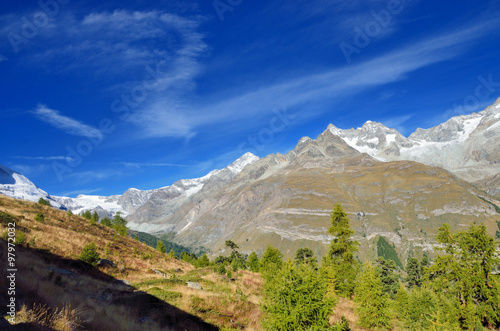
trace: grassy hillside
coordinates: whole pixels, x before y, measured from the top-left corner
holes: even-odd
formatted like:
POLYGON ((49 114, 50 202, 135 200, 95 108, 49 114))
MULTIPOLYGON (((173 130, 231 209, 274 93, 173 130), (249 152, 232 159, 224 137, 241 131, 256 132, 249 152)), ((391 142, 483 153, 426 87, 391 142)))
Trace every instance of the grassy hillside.
MULTIPOLYGON (((0 329, 33 330, 263 330, 261 324, 262 316, 261 307, 263 280, 260 274, 244 270, 233 272, 231 278, 215 273, 212 266, 196 269, 190 264, 161 253, 149 246, 131 238, 118 235, 113 229, 99 224, 92 225, 84 218, 45 206, 0 196, 0 260, 5 265, 7 261, 7 251, 8 223, 15 223, 18 242, 16 246, 16 324, 9 326, 6 319, 0 319, 0 329), (90 265, 79 260, 83 247, 91 242, 95 243, 99 256, 112 261, 114 265, 90 265), (201 289, 191 286, 187 282, 199 283, 201 289)), ((357 318, 352 300, 340 298, 330 318, 331 323, 339 322, 342 316, 347 317, 352 330, 364 330, 357 326, 357 318)), ((0 288, 8 289, 6 268, 0 270, 0 288)), ((11 299, 3 289, 0 293, 0 305, 6 305, 11 299)))
MULTIPOLYGON (((221 328, 236 328, 259 329, 258 293, 261 282, 260 275, 240 270, 233 281, 213 273, 211 268, 195 270, 191 264, 171 258, 132 238, 120 236, 110 228, 99 224, 93 225, 86 219, 48 207, 29 202, 17 200, 1 196, 0 201, 0 259, 5 264, 7 260, 7 229, 9 221, 16 224, 17 238, 25 237, 16 247, 16 297, 17 322, 31 330, 45 330, 42 325, 58 330, 82 329, 103 330, 213 330, 221 328), (112 261, 114 265, 93 266, 78 260, 83 247, 90 242, 95 243, 100 256, 112 261), (186 281, 196 281, 202 285, 202 290, 188 287, 186 281), (44 214, 44 221, 35 221, 36 215, 44 214)), ((2 268, 0 285, 3 289, 8 288, 6 281, 6 269, 2 268)), ((0 296, 0 304, 7 304, 9 299, 6 292, 2 290, 0 296)))

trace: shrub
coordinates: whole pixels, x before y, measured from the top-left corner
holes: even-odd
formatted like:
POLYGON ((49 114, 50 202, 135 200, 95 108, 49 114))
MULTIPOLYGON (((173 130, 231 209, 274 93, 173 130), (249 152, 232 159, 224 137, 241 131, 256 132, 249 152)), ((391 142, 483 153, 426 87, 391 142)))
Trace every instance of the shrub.
POLYGON ((14 245, 19 245, 24 246, 26 242, 26 236, 24 232, 18 231, 17 230, 16 238, 14 243, 16 244, 14 245))
POLYGON ((42 198, 41 197, 38 201, 38 203, 39 205, 48 206, 50 207, 51 205, 49 201, 42 198))
POLYGON ((45 215, 42 213, 38 212, 35 216, 35 218, 34 219, 39 222, 44 223, 45 221, 45 215))
POLYGON ((100 258, 99 254, 97 252, 95 243, 89 243, 83 247, 82 251, 79 257, 80 260, 87 263, 94 265, 96 265, 100 258))

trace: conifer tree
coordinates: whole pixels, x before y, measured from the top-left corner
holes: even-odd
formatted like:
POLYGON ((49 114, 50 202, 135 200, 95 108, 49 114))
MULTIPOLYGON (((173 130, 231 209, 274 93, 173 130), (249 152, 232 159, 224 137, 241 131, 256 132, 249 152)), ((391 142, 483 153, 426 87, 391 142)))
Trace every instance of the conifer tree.
POLYGON ((196 260, 195 266, 198 268, 203 268, 209 265, 210 263, 210 261, 207 255, 205 254, 203 254, 200 258, 196 260))
POLYGON ((247 261, 247 265, 251 272, 259 272, 259 262, 257 254, 254 252, 252 252, 248 257, 247 261))
POLYGON ((94 265, 96 265, 100 258, 99 254, 97 253, 97 249, 95 243, 91 242, 92 243, 87 244, 83 247, 82 251, 79 257, 80 260, 87 263, 94 265))
POLYGON ((363 265, 363 269, 357 280, 354 295, 354 300, 357 304, 357 312, 359 317, 359 321, 362 326, 369 328, 390 329, 392 326, 391 316, 389 304, 389 298, 383 292, 382 283, 375 270, 371 264, 367 263, 363 265))
POLYGON ((162 240, 158 240, 156 248, 159 252, 164 253, 166 253, 166 247, 162 240))
POLYGON ((394 310, 398 318, 403 321, 406 320, 408 310, 408 306, 409 296, 408 292, 402 283, 399 283, 399 287, 394 299, 393 303, 394 305, 394 310))
POLYGON ((406 272, 407 274, 406 281, 408 288, 416 287, 420 287, 421 283, 422 274, 421 273, 421 267, 417 259, 413 257, 408 260, 406 267, 406 272))
POLYGON ((282 268, 274 270, 272 277, 265 278, 264 291, 264 296, 262 304, 262 309, 265 314, 263 325, 266 330, 313 330, 326 329, 329 325, 328 321, 335 303, 335 298, 327 292, 327 287, 316 270, 305 264, 296 264, 290 261, 284 264, 282 268))
POLYGON ((110 227, 112 227, 112 221, 107 217, 105 217, 99 222, 103 225, 110 227))
POLYGON ((49 201, 50 200, 43 199, 41 196, 39 200, 38 199, 38 204, 41 205, 48 206, 50 207, 51 205, 49 201))
POLYGON ((331 227, 327 230, 334 238, 331 243, 329 251, 323 262, 334 270, 335 274, 337 291, 343 296, 349 296, 353 293, 356 275, 359 266, 355 258, 354 253, 358 250, 359 242, 351 240, 354 231, 350 227, 350 221, 340 204, 337 204, 331 214, 331 227))
POLYGON ((462 328, 467 328, 478 325, 500 327, 500 286, 498 276, 491 273, 499 263, 497 249, 498 245, 492 237, 488 235, 485 225, 473 225, 466 231, 452 233, 448 224, 444 224, 438 231, 437 239, 442 248, 437 248, 445 253, 438 256, 433 264, 428 268, 427 279, 426 283, 437 293, 446 293, 447 297, 455 301, 459 311, 459 318, 462 328))
POLYGON ((89 220, 91 219, 92 215, 90 211, 91 210, 86 210, 82 212, 81 215, 83 217, 89 220))
POLYGON ((316 268, 317 266, 317 261, 313 251, 311 249, 307 248, 301 248, 296 251, 296 255, 294 259, 294 262, 298 264, 303 263, 308 264, 316 268))
POLYGON ((383 291, 391 297, 389 298, 394 298, 397 292, 399 287, 398 278, 397 274, 395 273, 396 267, 396 263, 392 260, 386 260, 382 257, 379 257, 376 261, 376 270, 380 278, 383 285, 383 291))
POLYGON ((267 249, 266 249, 260 262, 260 270, 263 272, 268 272, 275 269, 280 269, 282 265, 283 261, 282 260, 283 256, 279 249, 275 248, 270 245, 268 245, 267 249))

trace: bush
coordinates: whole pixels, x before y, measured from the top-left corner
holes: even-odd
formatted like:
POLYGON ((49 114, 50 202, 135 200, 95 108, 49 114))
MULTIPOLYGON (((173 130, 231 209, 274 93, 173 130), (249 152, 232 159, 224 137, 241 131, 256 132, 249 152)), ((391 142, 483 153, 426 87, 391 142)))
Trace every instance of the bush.
POLYGON ((18 231, 17 230, 16 238, 14 243, 16 244, 14 245, 19 245, 24 246, 26 242, 26 236, 24 232, 18 231))
POLYGON ((83 247, 82 251, 79 257, 80 260, 87 263, 91 264, 95 266, 100 259, 100 257, 98 253, 97 252, 95 243, 89 243, 83 247))
POLYGON ((42 213, 38 212, 35 216, 35 218, 34 219, 39 222, 44 223, 45 221, 45 215, 42 213))
POLYGON ((48 206, 50 207, 51 205, 49 201, 42 198, 41 197, 38 201, 38 203, 39 205, 48 206))

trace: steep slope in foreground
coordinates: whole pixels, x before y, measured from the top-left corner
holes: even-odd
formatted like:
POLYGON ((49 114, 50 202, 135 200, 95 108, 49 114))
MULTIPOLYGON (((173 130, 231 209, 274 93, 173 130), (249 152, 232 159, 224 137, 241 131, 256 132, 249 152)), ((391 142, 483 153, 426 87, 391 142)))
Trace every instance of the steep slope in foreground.
MULTIPOLYGON (((130 238, 119 236, 110 228, 100 225, 92 225, 85 219, 51 208, 28 202, 0 196, 0 235, 0 259, 7 264, 7 244, 5 240, 9 223, 16 223, 18 240, 24 235, 25 239, 17 243, 15 252, 17 321, 29 321, 28 310, 34 307, 43 315, 67 307, 63 321, 65 325, 49 329, 64 330, 73 329, 96 330, 213 330, 241 327, 258 329, 260 314, 255 294, 261 281, 259 275, 243 271, 235 273, 236 282, 216 276, 208 269, 194 269, 190 264, 174 259, 130 238), (94 267, 78 260, 83 247, 92 241, 96 244, 98 254, 113 262, 94 267), (203 290, 188 287, 186 281, 198 282, 203 286, 203 290), (34 217, 38 212, 45 215, 45 222, 35 222, 34 217), (237 289, 249 299, 244 301, 237 296, 237 289)), ((7 289, 7 269, 0 270, 0 287, 7 289)), ((0 294, 0 302, 5 308, 10 299, 6 290, 0 294)), ((48 330, 34 325, 24 325, 28 330, 48 330)))
MULTIPOLYGON (((330 223, 329 215, 334 203, 341 203, 350 215, 357 238, 362 244, 360 255, 364 258, 375 256, 377 236, 384 236, 393 244, 402 258, 412 254, 420 254, 422 250, 431 250, 437 228, 444 222, 449 222, 455 230, 474 221, 486 223, 490 232, 494 233, 499 216, 492 205, 479 198, 484 193, 445 170, 410 161, 380 162, 365 154, 361 154, 328 129, 316 139, 302 138, 295 149, 284 155, 271 155, 248 166, 229 183, 223 187, 212 190, 208 187, 193 196, 189 203, 174 211, 160 208, 149 210, 149 222, 144 217, 144 226, 159 232, 172 232, 176 234, 174 240, 185 245, 200 245, 212 249, 215 255, 224 247, 225 240, 232 239, 246 252, 254 250, 261 251, 269 244, 279 247, 287 256, 292 256, 298 247, 310 246, 319 254, 323 254, 331 238, 326 231, 330 223)), ((136 220, 132 214, 131 221, 136 220)))

